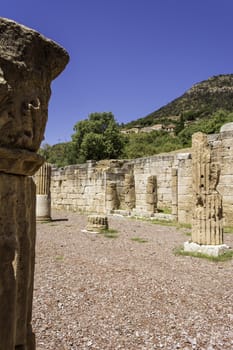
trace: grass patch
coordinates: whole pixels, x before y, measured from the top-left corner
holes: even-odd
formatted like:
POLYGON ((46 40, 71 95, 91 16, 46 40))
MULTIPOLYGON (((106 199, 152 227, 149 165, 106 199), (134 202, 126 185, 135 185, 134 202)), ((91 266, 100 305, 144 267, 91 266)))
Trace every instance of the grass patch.
POLYGON ((227 226, 225 227, 224 228, 224 233, 226 233, 233 234, 233 227, 231 226, 227 226))
MULTIPOLYGON (((131 219, 136 220, 145 221, 156 225, 167 226, 172 226, 177 228, 178 229, 186 228, 187 229, 191 229, 192 227, 192 225, 188 223, 179 223, 176 221, 168 220, 164 220, 153 218, 140 217, 136 217, 132 216, 131 219)), ((191 233, 190 234, 191 236, 191 233)))
POLYGON ((64 260, 64 256, 63 255, 59 255, 55 257, 55 260, 58 261, 63 261, 64 260))
POLYGON ((152 223, 153 224, 155 224, 163 226, 177 226, 177 222, 168 220, 167 220, 152 219, 148 220, 146 220, 152 223))
POLYGON ((192 227, 192 225, 188 223, 177 223, 177 228, 182 228, 191 229, 192 227))
POLYGON ((166 207, 158 209, 158 212, 161 213, 167 214, 171 214, 172 212, 171 208, 166 207))
POLYGON ((148 240, 138 237, 135 237, 131 238, 131 240, 139 243, 147 243, 148 241, 148 240))
POLYGON ((223 254, 216 257, 214 256, 210 256, 206 254, 195 252, 185 252, 183 248, 184 247, 182 247, 174 249, 174 253, 175 255, 184 256, 190 256, 192 257, 206 259, 215 262, 222 262, 230 260, 233 258, 233 250, 228 250, 223 254))
POLYGON ((187 231, 183 233, 185 234, 183 235, 187 236, 191 236, 191 232, 189 231, 187 231))
POLYGON ((99 233, 104 235, 104 237, 109 238, 117 238, 118 236, 118 231, 113 229, 104 229, 99 232, 99 233))
POLYGON ((43 224, 47 224, 51 226, 58 226, 58 224, 57 223, 53 223, 50 219, 50 222, 49 220, 47 221, 39 221, 39 223, 43 224))

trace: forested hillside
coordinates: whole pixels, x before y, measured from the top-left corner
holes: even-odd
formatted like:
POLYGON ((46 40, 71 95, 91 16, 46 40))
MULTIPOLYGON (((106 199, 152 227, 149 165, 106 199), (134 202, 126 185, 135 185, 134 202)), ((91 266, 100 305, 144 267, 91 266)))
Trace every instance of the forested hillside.
POLYGON ((229 74, 227 75, 218 75, 196 84, 181 96, 177 98, 161 108, 142 118, 133 121, 124 125, 124 128, 131 128, 135 126, 148 126, 159 123, 169 123, 179 119, 182 116, 184 120, 195 120, 201 118, 208 118, 220 109, 230 112, 233 112, 233 74, 229 74))
POLYGON ((192 134, 199 131, 209 134, 219 132, 220 127, 225 123, 233 121, 233 74, 216 76, 195 85, 183 95, 165 106, 145 117, 134 121, 123 126, 118 124, 114 116, 111 112, 91 113, 87 119, 78 122, 74 125, 72 138, 71 142, 61 143, 51 146, 47 144, 43 146, 40 152, 46 159, 50 163, 62 166, 79 163, 83 163, 91 159, 93 160, 125 158, 130 159, 140 157, 149 156, 160 153, 173 151, 179 149, 190 147, 192 134), (155 130, 145 127, 158 125, 161 129, 155 130))

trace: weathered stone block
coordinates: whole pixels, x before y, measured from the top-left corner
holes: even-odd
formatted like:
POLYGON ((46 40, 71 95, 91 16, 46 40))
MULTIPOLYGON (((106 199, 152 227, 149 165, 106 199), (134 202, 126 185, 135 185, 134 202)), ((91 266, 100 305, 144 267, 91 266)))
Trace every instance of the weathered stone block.
POLYGON ((68 54, 58 45, 34 31, 11 20, 0 18, 0 154, 0 196, 1 200, 0 217, 0 350, 6 350, 22 349, 35 350, 35 341, 31 326, 32 300, 35 251, 35 186, 31 177, 43 163, 43 159, 35 153, 38 149, 43 138, 47 119, 48 103, 51 91, 50 86, 51 82, 64 68, 68 61, 68 54))
POLYGON ((108 229, 108 218, 106 216, 94 215, 89 215, 88 218, 87 230, 90 231, 95 231, 100 232, 101 230, 108 229))
POLYGON ((197 244, 214 245, 218 245, 223 243, 223 230, 222 199, 216 188, 219 182, 220 170, 220 163, 211 162, 211 149, 208 143, 207 136, 202 133, 197 133, 193 135, 192 155, 193 163, 193 192, 194 194, 192 228, 192 241, 197 244))

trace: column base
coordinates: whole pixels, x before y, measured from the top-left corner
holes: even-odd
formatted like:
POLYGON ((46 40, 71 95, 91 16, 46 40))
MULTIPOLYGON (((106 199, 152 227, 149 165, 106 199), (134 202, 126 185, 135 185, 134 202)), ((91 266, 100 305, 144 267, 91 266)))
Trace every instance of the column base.
POLYGON ((228 250, 231 248, 225 244, 219 245, 202 245, 192 242, 185 242, 184 245, 184 251, 186 252, 195 253, 199 253, 207 255, 216 257, 223 254, 228 250))
POLYGON ((36 197, 36 221, 51 221, 51 200, 49 195, 41 195, 37 194, 36 197))

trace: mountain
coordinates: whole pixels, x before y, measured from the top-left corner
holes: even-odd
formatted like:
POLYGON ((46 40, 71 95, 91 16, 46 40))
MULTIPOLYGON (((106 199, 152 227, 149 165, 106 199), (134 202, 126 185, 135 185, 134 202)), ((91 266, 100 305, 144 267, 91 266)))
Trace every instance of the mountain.
POLYGON ((144 117, 131 122, 124 125, 124 128, 131 128, 135 126, 143 127, 161 123, 170 123, 179 120, 181 115, 186 120, 194 120, 210 116, 218 110, 222 109, 229 112, 233 112, 233 74, 228 74, 226 75, 222 75, 214 76, 208 79, 194 85, 186 92, 181 96, 166 105, 144 117))

